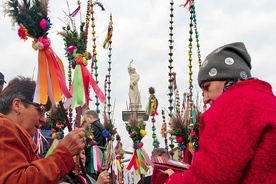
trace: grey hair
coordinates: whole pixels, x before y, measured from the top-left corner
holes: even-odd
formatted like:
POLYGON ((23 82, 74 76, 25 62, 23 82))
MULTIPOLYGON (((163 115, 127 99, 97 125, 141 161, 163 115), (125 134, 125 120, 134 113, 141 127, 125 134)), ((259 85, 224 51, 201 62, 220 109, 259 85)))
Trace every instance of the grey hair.
MULTIPOLYGON (((36 84, 37 83, 30 78, 21 76, 18 76, 10 81, 5 89, 4 89, 0 95, 0 112, 6 115, 11 112, 11 106, 14 99, 17 98, 21 99, 24 102, 29 101, 33 101, 33 96, 36 84)), ((27 106, 28 108, 29 104, 25 103, 23 103, 26 108, 27 106)))
POLYGON ((88 110, 88 112, 87 110, 85 114, 89 116, 90 115, 95 119, 99 119, 98 113, 94 110, 88 110))

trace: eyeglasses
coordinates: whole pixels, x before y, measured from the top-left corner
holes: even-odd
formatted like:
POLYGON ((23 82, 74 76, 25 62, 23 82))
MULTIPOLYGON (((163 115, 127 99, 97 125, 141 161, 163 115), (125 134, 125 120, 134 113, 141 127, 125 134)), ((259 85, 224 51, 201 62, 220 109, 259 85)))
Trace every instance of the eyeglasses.
POLYGON ((45 115, 46 110, 44 106, 41 104, 33 102, 27 101, 25 102, 36 107, 36 109, 42 117, 42 115, 45 115))

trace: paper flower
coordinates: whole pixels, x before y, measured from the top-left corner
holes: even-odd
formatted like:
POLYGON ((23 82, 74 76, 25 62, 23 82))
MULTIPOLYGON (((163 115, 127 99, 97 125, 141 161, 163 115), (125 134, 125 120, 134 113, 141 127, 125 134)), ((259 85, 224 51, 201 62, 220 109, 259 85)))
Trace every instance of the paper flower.
POLYGON ((67 48, 67 52, 72 55, 77 47, 74 45, 72 46, 70 46, 67 48))
POLYGON ((177 135, 176 140, 178 143, 182 143, 183 141, 183 137, 182 136, 178 136, 177 135))
POLYGON ((26 40, 28 39, 27 35, 28 37, 28 30, 22 25, 21 25, 18 30, 18 34, 21 39, 26 40))
POLYGON ((141 129, 140 132, 141 136, 143 137, 147 134, 146 130, 141 129))
MULTIPOLYGON (((53 132, 62 132, 63 134, 64 129, 66 126, 66 121, 62 113, 62 111, 59 105, 52 107, 49 112, 49 113, 46 114, 46 123, 49 124, 53 132)), ((55 137, 57 137, 56 134, 55 137)), ((61 138, 60 136, 59 138, 61 138)))
POLYGON ((145 125, 143 120, 139 121, 136 118, 136 116, 132 116, 134 117, 130 118, 129 122, 124 125, 126 125, 126 129, 128 132, 130 137, 133 141, 134 143, 137 142, 141 142, 141 141, 146 134, 146 130, 145 129, 146 125, 145 125))

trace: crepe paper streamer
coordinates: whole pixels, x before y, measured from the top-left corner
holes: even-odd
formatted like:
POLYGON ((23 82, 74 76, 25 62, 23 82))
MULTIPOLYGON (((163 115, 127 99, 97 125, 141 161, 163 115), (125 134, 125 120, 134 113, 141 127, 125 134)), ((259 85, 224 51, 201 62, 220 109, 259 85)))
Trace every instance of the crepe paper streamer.
POLYGON ((85 105, 86 104, 84 86, 82 76, 81 67, 80 65, 76 65, 74 72, 74 79, 72 85, 72 101, 71 108, 74 109, 76 107, 81 106, 81 107, 85 105))
POLYGON ((90 147, 91 153, 90 158, 91 162, 89 164, 89 172, 92 173, 98 172, 102 170, 102 166, 104 161, 103 160, 103 154, 102 152, 97 145, 94 145, 90 147))
POLYGON ((70 98, 71 94, 67 88, 65 80, 64 72, 64 68, 62 62, 58 56, 54 52, 50 47, 50 41, 45 37, 40 37, 37 42, 33 43, 33 48, 38 50, 38 76, 37 83, 34 96, 34 102, 42 104, 46 104, 48 100, 48 95, 51 100, 53 104, 54 103, 62 100, 62 94, 64 94, 66 98, 70 98))
POLYGON ((193 0, 186 0, 186 2, 185 3, 180 5, 179 7, 184 6, 182 7, 186 7, 189 3, 189 11, 190 9, 191 4, 195 1, 193 0))
POLYGON ((54 139, 52 143, 45 156, 45 158, 49 156, 54 150, 60 142, 62 140, 56 139, 54 139))
POLYGON ((189 142, 188 145, 187 149, 191 152, 192 156, 194 153, 195 149, 192 142, 189 142))
POLYGON ((123 165, 122 165, 120 156, 116 156, 115 163, 115 168, 116 168, 118 169, 114 170, 115 175, 117 175, 117 180, 118 184, 123 184, 123 179, 124 181, 123 176, 124 178, 123 171, 123 165))
POLYGON ((75 8, 77 9, 73 11, 70 15, 71 17, 75 17, 78 12, 79 12, 81 7, 80 4, 79 4, 77 8, 75 8))
POLYGON ((138 174, 142 174, 146 173, 149 169, 147 165, 148 164, 145 159, 145 157, 143 152, 140 148, 138 149, 134 149, 134 151, 131 159, 126 168, 126 170, 130 170, 132 167, 138 174))
POLYGON ((112 37, 113 31, 113 27, 112 23, 113 25, 112 19, 112 15, 110 15, 110 22, 108 27, 108 31, 104 41, 103 44, 103 48, 106 49, 110 47, 110 42, 112 37))
POLYGON ((105 102, 106 98, 105 96, 93 78, 91 73, 90 73, 86 67, 88 63, 88 60, 92 58, 92 56, 89 52, 85 51, 83 54, 77 53, 77 47, 74 45, 67 47, 67 51, 71 56, 72 54, 72 60, 71 62, 73 63, 74 73, 71 91, 72 95, 71 108, 80 107, 88 108, 89 106, 89 101, 91 100, 89 96, 89 86, 91 85, 96 95, 100 100, 102 103, 105 102))
MULTIPOLYGON (((191 164, 192 160, 193 157, 192 152, 191 152, 187 149, 186 148, 183 152, 183 156, 184 158, 183 162, 189 164, 191 164)), ((189 146, 188 144, 187 146, 189 146)))
POLYGON ((38 129, 34 136, 34 140, 36 144, 38 147, 38 155, 41 155, 42 154, 44 150, 44 147, 45 141, 48 145, 48 141, 47 140, 43 135, 41 131, 41 129, 38 129))
POLYGON ((115 147, 115 152, 116 156, 118 153, 119 155, 122 149, 123 151, 123 146, 121 142, 122 141, 117 141, 117 143, 115 147))
POLYGON ((153 164, 150 158, 144 148, 142 146, 141 150, 143 154, 145 160, 147 164, 151 165, 153 169, 154 164, 153 166, 153 164))
POLYGON ((191 111, 191 119, 193 124, 197 123, 196 122, 196 116, 194 108, 192 108, 191 111))
POLYGON ((167 136, 167 123, 165 122, 163 122, 160 133, 161 134, 163 138, 167 136))
POLYGON ((106 149, 104 153, 104 162, 106 169, 109 169, 112 164, 113 158, 114 160, 114 155, 115 153, 113 147, 113 141, 111 140, 109 141, 108 141, 105 147, 106 149))
POLYGON ((138 170, 137 155, 136 150, 134 150, 133 154, 130 161, 129 162, 126 168, 128 170, 130 170, 133 166, 133 168, 136 172, 138 170))
POLYGON ((177 86, 176 77, 176 73, 173 73, 173 89, 176 90, 177 90, 177 86))
POLYGON ((148 110, 147 108, 148 112, 147 111, 148 115, 153 116, 158 115, 157 111, 158 105, 158 101, 154 94, 150 94, 148 105, 148 110))
POLYGON ((71 108, 74 108, 79 106, 83 107, 84 106, 89 107, 89 101, 91 100, 89 96, 89 85, 91 85, 93 90, 99 99, 102 103, 105 102, 106 98, 106 97, 99 87, 96 82, 93 78, 91 74, 86 67, 87 66, 77 64, 75 67, 74 75, 74 79, 72 85, 72 90, 73 88, 72 94, 73 96, 72 101, 71 108))

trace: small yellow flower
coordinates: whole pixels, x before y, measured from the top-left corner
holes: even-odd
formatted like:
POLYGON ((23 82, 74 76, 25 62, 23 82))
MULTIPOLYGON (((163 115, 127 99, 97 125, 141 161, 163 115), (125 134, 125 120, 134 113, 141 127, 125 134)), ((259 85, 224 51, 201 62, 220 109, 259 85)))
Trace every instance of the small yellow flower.
POLYGON ((52 134, 52 139, 56 139, 57 138, 57 134, 58 133, 54 132, 52 134))
POLYGON ((87 58, 86 60, 83 56, 83 65, 86 66, 87 66, 87 63, 88 65, 87 58))
POLYGON ((141 136, 143 137, 147 134, 146 130, 141 129, 140 132, 141 136))

